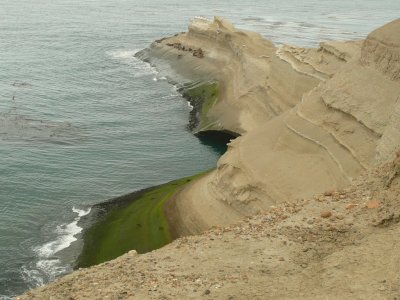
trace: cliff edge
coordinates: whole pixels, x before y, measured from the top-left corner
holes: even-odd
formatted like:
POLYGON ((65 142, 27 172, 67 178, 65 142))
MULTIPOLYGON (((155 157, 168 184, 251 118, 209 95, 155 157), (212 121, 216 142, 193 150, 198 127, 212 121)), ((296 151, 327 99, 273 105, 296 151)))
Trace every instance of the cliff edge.
POLYGON ((359 177, 346 189, 330 191, 297 201, 285 202, 227 227, 215 227, 203 234, 181 238, 158 250, 140 255, 132 251, 112 261, 86 269, 78 270, 48 285, 29 292, 17 299, 38 299, 42 300, 75 299, 269 299, 400 299, 400 204, 398 197, 400 190, 400 155, 393 161, 372 169, 359 177))
MULTIPOLYGON (((283 202, 309 197, 316 193, 343 188, 347 186, 364 171, 393 157, 400 144, 398 117, 400 86, 398 79, 398 43, 395 32, 400 32, 400 20, 395 21, 373 32, 364 41, 324 42, 316 49, 308 49, 291 46, 274 47, 269 44, 250 43, 254 37, 231 26, 220 29, 218 17, 214 22, 196 21, 189 28, 189 32, 173 37, 174 44, 178 41, 182 47, 195 47, 191 36, 196 35, 195 41, 200 45, 199 36, 209 41, 203 51, 204 58, 196 60, 196 64, 220 57, 219 50, 212 41, 217 35, 221 40, 218 45, 225 45, 224 52, 239 36, 244 46, 242 52, 232 52, 230 59, 220 63, 218 69, 224 70, 221 78, 215 78, 232 92, 228 98, 221 97, 218 101, 219 108, 228 107, 228 112, 234 104, 234 117, 242 135, 230 143, 227 153, 220 159, 216 170, 187 188, 176 197, 176 213, 181 234, 198 233, 214 225, 228 224, 283 202), (256 69, 250 62, 257 64, 256 69), (258 113, 251 113, 252 108, 258 113)), ((172 41, 166 39, 152 47, 156 55, 172 41)), ((219 119, 219 110, 215 109, 212 113, 219 119)), ((235 129, 226 123, 221 128, 235 129)), ((185 61, 185 69, 190 65, 190 61, 185 61)), ((219 120, 225 120, 223 114, 219 120)))
POLYGON ((230 143, 226 154, 221 157, 216 170, 189 184, 170 201, 171 226, 181 235, 203 234, 181 238, 159 250, 140 255, 133 251, 115 260, 70 274, 49 285, 29 292, 20 299, 189 299, 400 299, 400 202, 398 198, 400 187, 400 18, 372 32, 365 40, 321 43, 318 48, 302 48, 288 45, 277 47, 256 33, 239 30, 226 20, 217 17, 212 22, 198 17, 191 23, 187 32, 157 41, 137 55, 151 63, 168 68, 197 84, 212 82, 218 85, 218 96, 199 117, 195 133, 216 130, 234 132, 242 135, 230 143))

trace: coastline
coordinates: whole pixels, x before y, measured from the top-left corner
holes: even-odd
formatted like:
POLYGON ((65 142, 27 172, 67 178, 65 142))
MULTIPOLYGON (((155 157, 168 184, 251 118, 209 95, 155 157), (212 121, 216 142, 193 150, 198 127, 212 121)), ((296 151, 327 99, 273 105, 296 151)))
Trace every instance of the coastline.
POLYGON ((400 279, 398 275, 400 260, 397 249, 400 245, 400 204, 397 197, 400 191, 400 177, 396 176, 385 191, 386 175, 400 166, 400 160, 375 169, 359 178, 347 189, 316 195, 312 198, 282 204, 226 227, 215 227, 201 234, 180 238, 158 250, 139 255, 135 252, 130 252, 114 260, 89 268, 81 269, 63 277, 50 284, 28 292, 15 299, 93 299, 111 298, 134 299, 250 299, 351 299, 355 297, 362 299, 394 299, 398 296, 400 279), (379 204, 372 202, 365 204, 366 193, 385 200, 379 204), (320 217, 327 211, 332 213, 332 217, 320 217))
MULTIPOLYGON (((177 73, 190 78, 195 82, 218 82, 218 101, 206 110, 206 126, 197 128, 197 132, 233 132, 242 135, 228 144, 228 151, 219 159, 216 171, 209 174, 202 184, 193 184, 185 190, 183 203, 191 203, 191 209, 201 214, 195 217, 208 228, 217 225, 226 225, 284 202, 308 197, 329 190, 341 189, 349 185, 351 181, 377 163, 376 150, 380 162, 393 157, 396 145, 393 128, 397 123, 387 121, 397 103, 398 84, 379 70, 387 68, 391 70, 396 68, 387 66, 386 51, 390 52, 391 59, 397 55, 383 46, 375 53, 372 45, 377 31, 371 33, 366 40, 322 42, 318 48, 305 48, 288 45, 277 47, 256 33, 235 28, 229 21, 216 16, 213 20, 197 18, 189 24, 188 31, 168 38, 156 41, 139 55, 153 64, 166 64, 177 73), (221 208, 225 217, 223 222, 220 218, 221 211, 214 209, 207 210, 203 202, 204 197, 213 206, 221 208), (382 61, 385 66, 374 67, 374 60, 382 61), (195 55, 192 49, 202 49, 202 56, 195 55), (387 138, 381 138, 386 132, 387 138)), ((388 32, 396 31, 396 21, 381 27, 388 32)), ((198 232, 194 223, 192 232, 198 232)))
POLYGON ((212 125, 204 130, 237 132, 242 135, 229 144, 227 153, 221 157, 215 170, 192 182, 169 198, 164 206, 173 236, 201 234, 178 239, 159 250, 140 255, 133 251, 112 261, 71 274, 46 287, 33 291, 38 297, 56 294, 82 297, 107 296, 142 299, 215 297, 219 299, 265 298, 284 299, 290 298, 319 299, 351 298, 355 295, 361 298, 396 298, 399 293, 400 258, 395 250, 400 244, 399 210, 400 168, 399 120, 400 104, 398 100, 399 86, 400 18, 372 32, 364 41, 326 42, 316 49, 285 46, 278 48, 260 39, 259 35, 234 29, 232 24, 220 18, 213 21, 197 19, 189 25, 189 32, 154 42, 151 50, 154 57, 162 57, 171 63, 171 67, 196 77, 203 77, 208 74, 218 81, 219 99, 206 110, 207 120, 212 125), (199 49, 199 43, 202 49, 200 57, 188 49, 199 49), (99 281, 106 287, 100 290, 95 289, 99 281), (133 265, 139 274, 128 272, 133 265), (372 254, 360 258, 359 252, 372 254))
POLYGON ((76 262, 75 269, 87 267, 111 260, 132 250, 142 253, 148 252, 159 248, 169 243, 177 236, 174 231, 172 220, 166 212, 165 206, 183 187, 195 179, 204 176, 208 171, 194 175, 171 181, 160 185, 154 186, 130 193, 95 205, 91 208, 92 212, 81 221, 85 224, 85 229, 83 235, 83 245, 82 250, 76 262))
MULTIPOLYGON (((153 186, 111 199, 94 205, 91 214, 81 220, 84 228, 81 251, 75 262, 75 269, 91 266, 111 260, 132 250, 143 253, 157 249, 188 233, 180 224, 180 217, 176 205, 176 195, 180 193, 182 189, 192 181, 206 175, 210 170, 188 177, 177 179, 161 185, 153 186), (118 235, 118 231, 128 225, 118 224, 113 231, 108 228, 126 218, 131 218, 130 223, 136 223, 136 226, 131 224, 130 229, 124 231, 124 237, 131 236, 130 243, 124 239, 109 241, 110 237, 118 235), (138 203, 148 203, 152 210, 157 208, 159 211, 156 217, 151 217, 151 213, 138 203), (149 224, 154 227, 150 233, 142 228, 142 222, 149 224), (168 192, 166 196, 163 190, 171 186, 176 186, 173 192, 168 192), (137 205, 137 212, 130 207, 137 205), (155 233, 157 226, 160 232, 155 233), (156 196, 150 196, 153 192, 156 196), (104 243, 110 245, 104 247, 104 243), (119 245, 117 247, 111 245, 119 245)), ((202 143, 210 145, 218 152, 222 154, 226 152, 228 143, 239 135, 234 132, 214 130, 204 130, 208 125, 207 114, 210 109, 218 100, 218 83, 212 82, 197 82, 184 84, 178 88, 178 92, 188 101, 192 107, 189 117, 187 129, 200 139, 202 143), (198 128, 204 128, 200 132, 198 128)))

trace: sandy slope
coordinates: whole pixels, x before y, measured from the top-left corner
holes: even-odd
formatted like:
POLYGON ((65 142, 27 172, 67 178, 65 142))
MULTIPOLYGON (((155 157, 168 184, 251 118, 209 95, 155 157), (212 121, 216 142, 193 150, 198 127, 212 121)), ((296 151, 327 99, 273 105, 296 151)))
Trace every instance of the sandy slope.
POLYGON ((300 201, 283 203, 264 212, 225 228, 215 228, 200 235, 181 238, 161 249, 139 256, 133 251, 115 260, 87 269, 82 269, 64 277, 49 285, 27 293, 18 299, 208 299, 400 299, 400 204, 398 197, 400 190, 400 177, 390 175, 400 171, 400 158, 396 164, 387 164, 362 175, 349 187, 340 191, 333 191, 300 201))
POLYGON ((209 112, 209 125, 195 130, 223 129, 241 133, 229 146, 227 153, 220 159, 216 170, 185 188, 170 203, 169 212, 174 218, 174 230, 183 235, 199 233, 214 226, 231 226, 225 229, 216 228, 199 236, 183 238, 157 251, 137 256, 133 252, 114 261, 69 275, 48 286, 28 293, 24 297, 42 299, 85 299, 89 298, 184 299, 204 297, 214 299, 400 299, 400 247, 399 157, 392 163, 400 146, 400 18, 374 31, 363 41, 322 43, 318 49, 307 49, 290 46, 277 48, 258 34, 237 30, 227 21, 217 18, 212 22, 197 18, 189 27, 189 31, 154 43, 146 55, 154 63, 167 62, 173 70, 193 80, 218 80, 221 89, 219 101, 209 112), (237 223, 242 217, 251 215, 250 219, 237 223))

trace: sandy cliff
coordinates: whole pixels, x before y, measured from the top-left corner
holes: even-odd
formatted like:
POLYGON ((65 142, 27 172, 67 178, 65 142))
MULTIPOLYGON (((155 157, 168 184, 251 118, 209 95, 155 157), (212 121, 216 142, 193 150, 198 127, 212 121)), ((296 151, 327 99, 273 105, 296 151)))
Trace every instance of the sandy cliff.
POLYGON ((231 24, 218 18, 211 22, 196 19, 189 27, 189 31, 154 44, 150 51, 151 55, 168 60, 176 70, 195 68, 197 77, 210 75, 220 83, 224 90, 210 113, 219 125, 211 129, 226 129, 244 134, 229 145, 229 150, 219 161, 217 170, 183 191, 176 199, 176 213, 180 218, 179 227, 183 233, 197 233, 214 225, 234 222, 244 215, 250 215, 276 204, 293 199, 298 199, 331 189, 343 188, 363 171, 392 157, 399 146, 398 101, 400 93, 399 74, 399 44, 396 32, 400 32, 400 24, 397 20, 371 33, 365 41, 335 42, 324 42, 316 49, 307 49, 290 46, 275 47, 264 41, 257 35, 235 29, 231 24), (188 58, 177 58, 183 51, 171 46, 178 44, 185 48, 201 48, 204 56, 200 58, 189 53, 182 54, 188 58))
POLYGON ((195 131, 226 130, 243 135, 230 143, 228 151, 220 158, 216 170, 189 185, 174 197, 170 211, 175 220, 172 225, 183 235, 197 233, 215 227, 201 236, 184 238, 154 252, 138 256, 133 252, 114 261, 74 273, 47 287, 28 293, 25 298, 50 299, 65 299, 68 295, 75 299, 98 298, 173 299, 206 297, 214 299, 338 299, 400 299, 399 220, 399 182, 400 114, 400 18, 372 32, 365 40, 344 42, 324 42, 315 50, 286 45, 278 48, 255 33, 238 30, 226 20, 217 17, 213 22, 197 18, 190 24, 188 32, 157 41, 140 56, 156 64, 166 64, 176 72, 195 82, 216 81, 219 88, 218 99, 207 112, 207 121, 200 122, 195 131), (245 221, 238 220, 253 215, 245 221))

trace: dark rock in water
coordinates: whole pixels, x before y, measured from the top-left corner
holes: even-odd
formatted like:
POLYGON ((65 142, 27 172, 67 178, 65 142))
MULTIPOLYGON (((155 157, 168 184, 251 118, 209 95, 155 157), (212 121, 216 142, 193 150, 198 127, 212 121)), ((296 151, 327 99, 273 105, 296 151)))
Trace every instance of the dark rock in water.
POLYGON ((149 49, 146 48, 146 49, 141 50, 134 54, 134 58, 135 57, 143 61, 143 62, 150 63, 151 63, 149 53, 149 49))
POLYGON ((19 87, 29 87, 33 86, 29 83, 21 81, 14 81, 14 84, 13 82, 12 86, 19 87))
POLYGON ((157 43, 160 43, 168 38, 166 37, 161 38, 154 41, 157 43))

